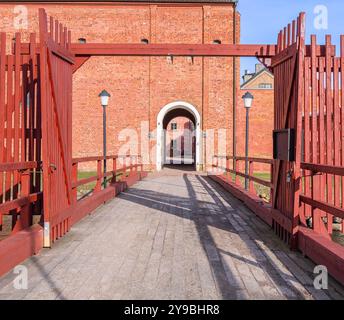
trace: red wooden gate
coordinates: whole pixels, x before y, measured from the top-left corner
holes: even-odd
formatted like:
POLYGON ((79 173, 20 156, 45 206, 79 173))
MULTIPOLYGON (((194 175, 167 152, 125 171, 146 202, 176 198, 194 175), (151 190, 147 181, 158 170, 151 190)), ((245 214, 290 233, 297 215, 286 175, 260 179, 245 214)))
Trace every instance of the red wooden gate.
POLYGON ((39 89, 38 80, 35 34, 31 34, 27 53, 22 53, 21 33, 16 33, 14 41, 11 45, 13 54, 7 54, 10 48, 6 42, 6 34, 1 32, 0 39, 0 238, 13 234, 31 225, 33 218, 40 215, 41 201, 41 183, 40 174, 41 146, 41 125, 40 102, 37 98, 39 89))
POLYGON ((71 184, 70 175, 72 167, 72 143, 71 139, 72 115, 72 69, 74 61, 73 55, 69 51, 71 40, 71 35, 70 31, 56 20, 50 18, 48 27, 47 15, 42 8, 39 12, 40 40, 40 70, 41 90, 42 112, 42 141, 43 151, 42 155, 43 167, 44 202, 44 246, 48 247, 58 238, 64 235, 70 229, 70 218, 66 213, 71 204, 71 184))
POLYGON ((301 148, 300 139, 301 131, 300 120, 303 115, 300 115, 303 77, 302 76, 305 47, 305 14, 301 13, 298 18, 281 31, 278 36, 277 53, 273 59, 271 65, 274 75, 275 94, 274 121, 274 126, 275 130, 282 130, 289 129, 294 130, 295 134, 296 148, 295 153, 296 157, 294 162, 286 160, 275 160, 274 166, 275 170, 274 174, 273 213, 273 227, 276 233, 285 241, 289 243, 294 241, 296 232, 298 207, 298 200, 297 196, 300 190, 300 162, 301 148))

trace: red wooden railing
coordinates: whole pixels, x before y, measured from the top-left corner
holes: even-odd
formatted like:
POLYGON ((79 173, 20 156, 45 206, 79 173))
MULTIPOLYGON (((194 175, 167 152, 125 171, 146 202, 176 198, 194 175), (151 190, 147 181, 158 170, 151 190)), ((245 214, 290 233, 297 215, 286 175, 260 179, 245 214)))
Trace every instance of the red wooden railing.
MULTIPOLYGON (((253 194, 260 196, 262 195, 256 190, 254 185, 255 183, 269 189, 269 201, 265 198, 261 198, 267 202, 271 202, 273 193, 273 160, 269 159, 248 157, 247 159, 249 166, 249 174, 247 175, 241 171, 245 169, 243 165, 246 161, 246 157, 220 156, 214 154, 212 167, 216 169, 227 173, 226 175, 228 180, 232 182, 241 187, 242 187, 242 181, 240 178, 248 179, 249 183, 249 187, 248 191, 253 194), (271 168, 268 169, 270 176, 270 181, 259 178, 254 175, 256 173, 255 168, 256 163, 267 165, 271 168), (233 166, 233 162, 235 162, 235 166, 233 166), (231 169, 234 167, 235 169, 231 169), (222 162, 222 164, 219 163, 222 162)), ((261 170, 258 171, 261 172, 261 170)))
POLYGON ((103 179, 106 178, 111 177, 110 182, 115 183, 122 180, 126 178, 127 172, 130 176, 130 174, 139 172, 143 172, 143 167, 142 160, 141 156, 126 156, 128 155, 120 156, 115 155, 113 156, 107 156, 106 159, 112 161, 112 170, 104 172, 103 167, 104 161, 104 157, 99 156, 76 158, 72 159, 72 194, 73 202, 77 202, 77 190, 80 186, 94 182, 96 182, 95 186, 92 190, 92 194, 95 194, 101 191, 104 187, 103 183, 103 179), (78 180, 78 168, 80 163, 88 163, 91 162, 96 162, 97 171, 95 176, 90 177, 78 180), (122 179, 118 180, 117 177, 118 175, 122 175, 122 179))
MULTIPOLYGON (((30 226, 32 223, 33 214, 39 215, 41 212, 42 191, 36 192, 34 191, 32 178, 36 176, 32 175, 40 169, 40 162, 28 161, 30 162, 0 163, 0 176, 9 176, 16 177, 9 186, 0 185, 0 194, 4 195, 0 204, 0 231, 4 226, 3 219, 4 215, 11 216, 12 222, 6 227, 10 230, 9 234, 13 234, 30 226)), ((7 235, 3 229, 3 237, 7 235)))

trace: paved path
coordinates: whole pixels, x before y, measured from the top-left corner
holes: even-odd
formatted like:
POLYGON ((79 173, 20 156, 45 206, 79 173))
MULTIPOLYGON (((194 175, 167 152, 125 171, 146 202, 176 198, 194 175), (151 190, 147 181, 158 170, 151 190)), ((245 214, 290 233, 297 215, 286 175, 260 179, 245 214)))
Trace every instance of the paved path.
POLYGON ((313 264, 298 253, 292 252, 276 238, 269 228, 244 206, 207 177, 189 172, 166 170, 162 174, 153 174, 97 210, 74 227, 68 235, 56 243, 52 249, 45 249, 37 256, 29 259, 23 264, 28 268, 29 286, 27 290, 16 290, 13 286, 14 275, 12 271, 0 280, 0 299, 187 299, 326 299, 343 297, 343 289, 331 279, 330 289, 325 292, 313 289, 313 264))

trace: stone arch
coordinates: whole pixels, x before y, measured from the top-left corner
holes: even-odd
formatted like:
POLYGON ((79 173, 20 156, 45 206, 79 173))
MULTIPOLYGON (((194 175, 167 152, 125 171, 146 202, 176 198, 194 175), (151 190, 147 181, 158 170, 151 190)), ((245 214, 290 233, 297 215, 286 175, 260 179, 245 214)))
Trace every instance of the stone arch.
POLYGON ((178 110, 180 110, 180 115, 185 116, 186 112, 192 115, 194 118, 196 142, 196 163, 195 163, 197 171, 202 170, 202 150, 201 121, 201 117, 196 107, 189 103, 184 101, 176 101, 168 104, 163 107, 160 111, 157 117, 157 148, 156 146, 157 153, 156 164, 156 168, 159 172, 163 168, 165 156, 165 139, 164 120, 167 115, 172 112, 178 116, 178 110))

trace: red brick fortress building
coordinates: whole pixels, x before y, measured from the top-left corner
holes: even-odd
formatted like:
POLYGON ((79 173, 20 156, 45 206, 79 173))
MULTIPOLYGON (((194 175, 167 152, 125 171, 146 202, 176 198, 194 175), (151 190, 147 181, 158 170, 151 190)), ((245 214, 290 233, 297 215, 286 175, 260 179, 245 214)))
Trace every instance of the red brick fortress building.
MULTIPOLYGON (((169 56, 165 57, 129 56, 99 57, 90 57, 73 76, 73 156, 78 157, 102 154, 102 111, 98 95, 101 90, 106 89, 111 95, 107 111, 107 146, 108 154, 142 154, 144 163, 152 169, 162 167, 166 159, 166 142, 163 137, 168 124, 174 117, 185 117, 193 122, 195 130, 195 163, 198 170, 210 168, 213 154, 225 155, 233 154, 233 112, 235 108, 237 127, 243 127, 244 112, 236 110, 242 108, 240 85, 240 58, 218 57, 169 56)), ((50 3, 46 2, 26 3, 0 3, 0 30, 10 33, 21 32, 24 41, 28 41, 30 33, 38 31, 38 9, 44 7, 48 15, 53 16, 72 30, 72 42, 193 44, 225 44, 240 43, 240 15, 236 10, 236 1, 229 0, 203 1, 169 1, 76 2, 50 3), (27 18, 23 24, 22 17, 27 18)), ((271 117, 266 119, 266 130, 260 138, 264 143, 253 143, 254 148, 250 150, 252 156, 271 156, 271 130, 273 121, 271 117)), ((262 133, 262 117, 271 113, 273 92, 265 97, 259 98, 261 108, 270 108, 252 118, 251 131, 255 132, 255 125, 262 133)), ((244 136, 239 129, 237 136, 238 156, 244 142, 244 136)))

